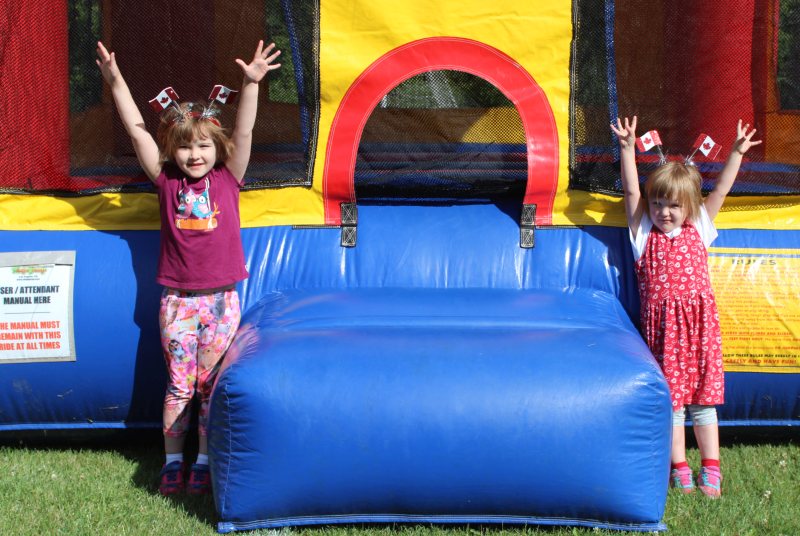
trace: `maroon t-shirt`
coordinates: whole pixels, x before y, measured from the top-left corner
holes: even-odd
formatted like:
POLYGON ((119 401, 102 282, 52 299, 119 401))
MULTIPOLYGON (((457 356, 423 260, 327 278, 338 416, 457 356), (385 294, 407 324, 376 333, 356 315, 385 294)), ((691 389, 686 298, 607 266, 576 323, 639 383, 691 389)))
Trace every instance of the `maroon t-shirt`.
POLYGON ((158 192, 161 218, 161 230, 160 251, 156 281, 161 285, 182 290, 200 290, 227 286, 249 277, 245 265, 240 230, 239 199, 240 184, 223 164, 217 164, 202 180, 188 179, 175 165, 165 164, 155 183, 158 192))

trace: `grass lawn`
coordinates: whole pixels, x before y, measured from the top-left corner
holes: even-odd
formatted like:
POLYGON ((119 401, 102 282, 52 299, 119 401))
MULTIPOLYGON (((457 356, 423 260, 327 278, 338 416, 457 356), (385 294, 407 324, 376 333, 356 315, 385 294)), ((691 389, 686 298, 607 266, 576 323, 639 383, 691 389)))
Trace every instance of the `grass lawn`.
MULTIPOLYGON (((76 535, 216 535, 216 515, 211 497, 191 497, 163 498, 157 492, 157 477, 163 460, 159 433, 147 431, 95 435, 80 441, 56 437, 29 437, 22 441, 7 435, 0 436, 0 536, 53 534, 76 535)), ((800 535, 800 428, 727 429, 722 428, 723 497, 717 501, 708 500, 699 493, 684 496, 671 489, 664 519, 672 535, 800 535)), ((253 531, 253 535, 354 536, 380 535, 403 536, 466 536, 486 534, 493 536, 540 534, 564 535, 583 534, 623 534, 618 532, 573 528, 490 526, 369 525, 285 529, 278 531, 253 531)), ((690 447, 688 460, 694 468, 698 463, 698 451, 690 447)))

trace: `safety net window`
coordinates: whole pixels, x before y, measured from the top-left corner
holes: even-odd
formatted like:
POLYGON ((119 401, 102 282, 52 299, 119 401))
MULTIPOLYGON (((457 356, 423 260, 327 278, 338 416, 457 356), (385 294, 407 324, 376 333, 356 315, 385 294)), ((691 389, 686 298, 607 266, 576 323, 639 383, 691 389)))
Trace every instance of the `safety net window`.
POLYGON ((510 196, 523 197, 527 178, 527 165, 525 136, 521 120, 515 107, 502 92, 484 79, 461 71, 439 70, 419 74, 401 83, 383 97, 368 119, 359 144, 354 184, 357 199, 418 201, 435 200, 486 200, 510 196))
MULTIPOLYGON (((129 138, 122 125, 95 63, 97 41, 101 39, 116 56, 117 62, 142 113, 148 131, 154 134, 160 117, 147 104, 167 86, 173 87, 182 101, 208 102, 212 88, 218 84, 239 90, 243 74, 234 59, 251 60, 258 40, 274 41, 281 50, 281 68, 271 72, 261 84, 251 160, 245 179, 245 189, 310 184, 316 140, 319 96, 318 55, 319 1, 247 0, 240 2, 221 2, 212 0, 149 2, 98 0, 68 0, 65 6, 43 10, 47 15, 34 20, 26 15, 24 3, 10 3, 3 29, 4 55, 2 67, 4 75, 24 71, 31 60, 22 48, 35 39, 51 43, 54 55, 68 48, 64 69, 54 68, 44 81, 22 74, 19 82, 29 88, 29 95, 19 97, 29 110, 48 108, 49 119, 38 129, 27 128, 25 143, 34 149, 23 149, 21 141, 12 141, 0 155, 4 167, 0 191, 76 195, 110 191, 149 191, 153 188, 141 172, 129 138), (65 47, 56 45, 62 35, 65 47), (31 160, 29 154, 46 156, 31 160)), ((222 107, 221 121, 227 128, 233 127, 236 104, 222 107)), ((11 117, 12 121, 26 121, 23 115, 11 117)), ((32 111, 28 117, 38 121, 32 111)))
POLYGON ((780 99, 780 109, 789 110, 800 113, 800 0, 782 0, 780 4, 780 9, 778 21, 777 46, 777 80, 780 99))
POLYGON ((637 152, 637 163, 642 181, 659 163, 662 153, 667 160, 683 160, 694 152, 692 159, 704 178, 703 191, 711 190, 735 139, 737 119, 742 118, 757 129, 756 138, 764 142, 747 152, 731 195, 758 196, 798 195, 800 189, 800 0, 771 0, 760 3, 758 9, 745 2, 734 4, 685 0, 649 3, 629 0, 577 0, 573 2, 574 21, 571 57, 570 150, 570 188, 615 195, 621 194, 618 143, 608 124, 618 116, 638 116, 637 136, 656 129, 662 144, 646 152, 637 152), (701 145, 701 133, 709 137, 722 149, 716 157, 708 158, 695 148, 701 145))

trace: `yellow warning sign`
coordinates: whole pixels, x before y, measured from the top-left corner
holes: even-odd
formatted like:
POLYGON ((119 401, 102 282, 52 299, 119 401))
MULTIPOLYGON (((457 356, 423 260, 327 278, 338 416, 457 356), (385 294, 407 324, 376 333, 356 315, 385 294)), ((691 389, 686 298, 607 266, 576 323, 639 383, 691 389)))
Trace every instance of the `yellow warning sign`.
POLYGON ((726 371, 796 373, 800 372, 800 249, 718 248, 710 247, 709 252, 709 270, 719 309, 723 343, 724 362, 726 371))

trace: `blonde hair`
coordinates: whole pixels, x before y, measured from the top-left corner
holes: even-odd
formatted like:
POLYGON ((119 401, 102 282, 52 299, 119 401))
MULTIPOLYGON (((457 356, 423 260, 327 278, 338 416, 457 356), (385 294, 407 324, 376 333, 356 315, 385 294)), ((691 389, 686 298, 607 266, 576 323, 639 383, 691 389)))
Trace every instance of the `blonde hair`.
POLYGON ((695 166, 685 164, 681 162, 668 162, 652 172, 645 183, 644 192, 647 203, 653 199, 662 198, 678 201, 684 209, 688 221, 694 221, 699 218, 701 205, 703 201, 701 189, 701 176, 695 166))
POLYGON ((189 143, 195 139, 208 138, 215 144, 217 161, 226 161, 234 149, 234 145, 228 133, 213 116, 203 116, 207 106, 197 103, 185 102, 180 104, 180 111, 172 106, 163 112, 157 132, 157 138, 160 156, 163 162, 172 161, 176 150, 183 144, 189 143))

